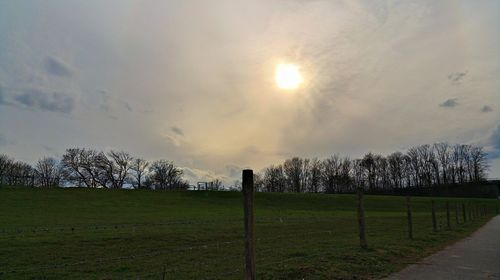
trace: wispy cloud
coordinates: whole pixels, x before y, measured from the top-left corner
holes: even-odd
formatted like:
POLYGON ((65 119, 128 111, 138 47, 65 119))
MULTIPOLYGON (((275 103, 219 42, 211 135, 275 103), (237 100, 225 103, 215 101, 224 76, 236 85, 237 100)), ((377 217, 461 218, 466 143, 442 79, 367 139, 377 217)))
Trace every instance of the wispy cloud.
POLYGON ((14 96, 13 99, 16 102, 28 108, 41 110, 45 111, 58 112, 68 114, 72 113, 75 108, 75 99, 70 95, 63 93, 56 92, 50 93, 35 89, 28 89, 30 90, 25 90, 21 93, 14 96))
POLYGON ((463 71, 465 72, 458 72, 452 73, 448 75, 448 80, 449 80, 454 84, 459 84, 465 77, 468 73, 468 71, 463 71))
POLYGON ((171 130, 176 134, 182 136, 184 136, 184 134, 183 130, 176 126, 172 126, 174 127, 171 127, 171 130))
POLYGON ((47 56, 44 62, 44 68, 48 74, 61 77, 70 77, 73 75, 73 71, 71 67, 65 62, 61 59, 53 56, 47 56))
POLYGON ((490 112, 494 111, 493 110, 492 107, 491 107, 487 105, 486 105, 482 107, 481 112, 485 113, 490 112))
POLYGON ((457 98, 451 98, 453 99, 449 99, 440 104, 439 106, 442 107, 452 108, 458 106, 456 105, 460 105, 459 104, 457 100, 457 98))

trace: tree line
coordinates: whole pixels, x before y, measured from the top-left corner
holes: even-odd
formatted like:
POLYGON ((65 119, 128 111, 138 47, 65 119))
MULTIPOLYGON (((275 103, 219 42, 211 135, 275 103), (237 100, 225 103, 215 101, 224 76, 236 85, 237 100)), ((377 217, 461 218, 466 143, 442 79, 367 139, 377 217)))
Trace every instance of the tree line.
POLYGON ((272 192, 313 192, 340 193, 353 192, 356 187, 363 187, 368 190, 382 190, 412 187, 437 187, 445 185, 484 181, 487 175, 488 165, 486 154, 481 147, 472 145, 460 144, 453 145, 444 142, 431 145, 423 145, 409 148, 406 152, 395 152, 385 156, 379 154, 369 153, 358 159, 352 159, 335 155, 322 160, 296 157, 285 160, 282 164, 272 165, 255 175, 255 183, 259 191, 272 192))
MULTIPOLYGON (((255 174, 254 180, 257 191, 272 192, 313 192, 340 193, 353 192, 357 186, 369 190, 386 190, 411 187, 437 187, 445 185, 484 181, 487 175, 488 165, 486 154, 480 146, 461 144, 436 143, 432 145, 423 145, 410 148, 405 152, 395 152, 385 156, 371 152, 358 159, 334 155, 324 159, 294 157, 276 165, 272 165, 255 174)), ((182 178, 184 172, 171 161, 161 160, 150 162, 144 159, 132 156, 126 152, 113 150, 105 152, 81 148, 71 148, 66 150, 60 160, 50 157, 43 157, 33 166, 0 154, 0 185, 52 187, 63 186, 72 186, 94 188, 122 189, 126 186, 139 189, 176 190, 189 188, 189 183, 182 178)), ((217 179, 204 186, 204 189, 217 190, 225 189, 220 180, 217 179)), ((239 189, 239 182, 231 190, 239 189)))
POLYGON ((0 185, 49 187, 70 186, 98 188, 120 189, 128 186, 139 189, 174 190, 186 189, 190 186, 182 177, 183 173, 182 169, 176 167, 172 161, 160 160, 149 162, 141 158, 133 157, 128 152, 111 150, 107 153, 91 149, 79 148, 71 148, 66 150, 60 160, 50 157, 45 157, 37 161, 34 166, 23 162, 15 160, 6 155, 0 154, 0 185))

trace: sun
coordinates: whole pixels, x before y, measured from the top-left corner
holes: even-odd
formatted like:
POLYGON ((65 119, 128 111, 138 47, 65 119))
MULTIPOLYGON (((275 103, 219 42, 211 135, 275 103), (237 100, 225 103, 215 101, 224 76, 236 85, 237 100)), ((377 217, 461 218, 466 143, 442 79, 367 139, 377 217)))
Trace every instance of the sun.
POLYGON ((278 87, 282 89, 291 90, 296 89, 303 83, 303 78, 297 65, 285 63, 282 63, 277 65, 275 72, 275 79, 278 87))

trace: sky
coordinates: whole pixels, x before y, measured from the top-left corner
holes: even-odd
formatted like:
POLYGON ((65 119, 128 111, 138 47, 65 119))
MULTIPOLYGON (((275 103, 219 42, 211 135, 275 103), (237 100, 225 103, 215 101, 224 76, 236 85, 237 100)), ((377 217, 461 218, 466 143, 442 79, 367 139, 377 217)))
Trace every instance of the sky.
POLYGON ((124 150, 149 160, 167 159, 184 168, 186 177, 193 183, 218 178, 228 183, 240 178, 242 168, 260 169, 294 156, 324 158, 336 153, 356 158, 368 152, 386 154, 413 146, 444 141, 480 145, 490 154, 490 177, 500 177, 500 0, 463 1, 457 0, 380 1, 364 0, 219 0, 215 1, 167 0, 0 0, 0 152, 31 163, 44 156, 61 156, 66 148, 83 147, 101 150, 124 150), (276 86, 274 72, 278 63, 291 63, 300 68, 304 82, 297 90, 283 90, 276 86))

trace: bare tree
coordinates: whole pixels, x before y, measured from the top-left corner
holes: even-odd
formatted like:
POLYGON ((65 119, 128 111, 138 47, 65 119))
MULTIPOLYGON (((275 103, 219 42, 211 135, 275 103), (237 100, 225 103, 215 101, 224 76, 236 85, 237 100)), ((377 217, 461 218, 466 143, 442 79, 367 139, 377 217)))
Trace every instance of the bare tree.
POLYGON ((287 180, 292 192, 296 192, 298 193, 302 192, 302 188, 303 166, 303 161, 301 158, 295 157, 294 158, 286 160, 285 161, 283 165, 283 170, 286 176, 287 180))
POLYGON ((310 159, 306 158, 304 158, 303 160, 302 158, 302 163, 301 182, 301 191, 303 192, 307 192, 309 188, 311 174, 310 169, 310 159))
POLYGON ((400 152, 394 152, 387 157, 388 163, 389 172, 392 183, 392 186, 399 188, 401 188, 403 183, 404 166, 405 162, 404 159, 404 155, 400 152))
POLYGON ((264 183, 263 176, 261 175, 262 174, 257 172, 253 174, 254 176, 254 183, 255 189, 257 192, 261 192, 264 191, 264 183))
POLYGON ((103 154, 94 150, 79 148, 71 148, 67 149, 61 160, 61 166, 66 180, 73 183, 77 184, 77 186, 85 186, 91 188, 95 188, 100 186, 105 187, 107 186, 107 177, 100 166, 102 160, 103 154))
POLYGON ((265 169, 264 171, 263 182, 265 191, 270 192, 283 192, 285 191, 286 183, 286 178, 283 169, 282 165, 271 165, 271 166, 265 169))
POLYGON ((13 164, 14 162, 14 160, 4 154, 0 154, 0 186, 5 184, 6 182, 6 177, 8 176, 9 170, 13 164))
MULTIPOLYGON (((407 152, 407 162, 409 165, 409 181, 412 182, 411 177, 413 177, 413 186, 419 187, 420 185, 421 169, 421 163, 419 155, 418 149, 414 147, 411 147, 407 152)), ((412 185, 411 183, 409 184, 412 185)))
POLYGON ((58 187, 60 179, 61 171, 58 161, 56 159, 49 157, 45 157, 37 161, 35 166, 35 170, 37 177, 39 183, 41 187, 58 187))
POLYGON ((145 187, 143 183, 147 173, 147 169, 150 163, 143 159, 139 158, 136 158, 132 160, 131 168, 132 178, 133 178, 132 183, 133 186, 138 189, 141 189, 145 187))
POLYGON ((339 169, 337 177, 336 175, 337 186, 338 190, 343 193, 347 192, 354 191, 352 184, 351 171, 352 173, 352 162, 348 157, 344 157, 339 163, 339 169))
POLYGON ((336 179, 339 173, 340 159, 338 155, 334 155, 322 161, 322 180, 325 190, 325 192, 329 193, 333 193, 337 192, 336 183, 336 179))
POLYGON ((386 158, 380 155, 374 155, 375 169, 375 180, 374 178, 375 186, 378 188, 384 189, 388 187, 390 184, 388 163, 386 158))
POLYGON ((112 150, 106 154, 101 153, 95 158, 97 162, 97 166, 101 169, 101 173, 104 174, 105 178, 101 183, 103 183, 105 187, 111 187, 109 188, 119 189, 123 188, 125 182, 128 177, 132 161, 133 158, 127 153, 122 151, 114 151, 112 150))
POLYGON ((187 189, 187 184, 183 181, 181 177, 183 173, 181 169, 177 168, 172 162, 164 160, 160 160, 152 163, 150 170, 151 172, 151 178, 155 189, 167 190, 178 189, 187 189))
POLYGON ((487 157, 486 153, 484 152, 482 147, 473 147, 470 151, 470 158, 472 165, 473 181, 478 182, 482 181, 486 179, 486 172, 488 168, 488 164, 486 159, 487 157))
POLYGON ((370 152, 364 156, 360 163, 361 167, 365 168, 367 179, 368 185, 368 189, 371 189, 370 190, 375 187, 376 177, 376 167, 375 156, 374 154, 370 152))
POLYGON ((433 170, 434 155, 430 145, 422 145, 417 147, 417 151, 419 160, 419 167, 421 171, 420 176, 421 174, 421 181, 424 185, 429 186, 433 185, 432 184, 433 170))
POLYGON ((35 186, 35 181, 34 170, 31 165, 20 161, 13 161, 9 166, 7 172, 7 184, 11 186, 35 186))
POLYGON ((316 158, 311 159, 309 174, 310 174, 309 187, 309 192, 318 193, 321 189, 321 178, 322 166, 322 162, 316 158))
POLYGON ((366 184, 366 173, 365 168, 364 168, 362 163, 362 159, 356 159, 352 161, 352 172, 353 182, 355 186, 356 187, 365 189, 364 188, 366 184))
POLYGON ((449 144, 445 142, 440 142, 442 143, 438 143, 434 144, 434 149, 436 152, 437 159, 441 167, 442 179, 443 184, 447 184, 448 182, 448 173, 450 162, 450 148, 449 144))

